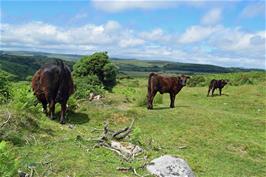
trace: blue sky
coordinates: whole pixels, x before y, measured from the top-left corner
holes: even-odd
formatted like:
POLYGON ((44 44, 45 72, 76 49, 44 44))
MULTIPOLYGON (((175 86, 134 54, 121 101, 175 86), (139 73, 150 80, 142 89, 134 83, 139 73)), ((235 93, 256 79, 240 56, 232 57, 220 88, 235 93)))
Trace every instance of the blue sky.
POLYGON ((265 1, 203 1, 199 0, 189 1, 158 1, 152 0, 140 1, 127 0, 113 1, 24 1, 1 1, 1 11, 0 15, 1 19, 1 49, 8 50, 21 50, 81 54, 90 54, 96 51, 108 51, 110 56, 114 57, 167 60, 181 62, 214 64, 224 66, 265 68, 265 40, 266 36, 265 25, 265 1))

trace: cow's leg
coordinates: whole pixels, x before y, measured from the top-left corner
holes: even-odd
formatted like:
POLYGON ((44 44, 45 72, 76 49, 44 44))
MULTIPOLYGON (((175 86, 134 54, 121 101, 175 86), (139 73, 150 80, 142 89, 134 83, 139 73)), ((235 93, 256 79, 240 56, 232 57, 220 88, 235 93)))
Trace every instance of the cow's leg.
POLYGON ((43 100, 42 105, 43 109, 42 112, 46 114, 44 115, 48 115, 47 108, 47 102, 44 102, 43 100))
POLYGON ((212 97, 214 94, 215 88, 212 88, 212 97))
POLYGON ((49 111, 50 119, 55 119, 55 101, 53 100, 51 100, 49 104, 49 111))
POLYGON ((221 97, 222 94, 222 88, 219 88, 219 93, 221 97))
POLYGON ((153 100, 157 92, 158 91, 155 91, 151 92, 148 96, 148 107, 146 108, 150 109, 153 109, 153 100))
POLYGON ((65 124, 65 120, 66 110, 66 102, 62 102, 64 103, 61 103, 61 113, 60 122, 61 124, 65 124))
POLYGON ((211 88, 210 86, 208 90, 207 97, 208 97, 211 90, 211 88))
POLYGON ((170 108, 174 108, 175 106, 174 105, 176 94, 172 93, 170 93, 170 97, 171 103, 170 104, 170 108))

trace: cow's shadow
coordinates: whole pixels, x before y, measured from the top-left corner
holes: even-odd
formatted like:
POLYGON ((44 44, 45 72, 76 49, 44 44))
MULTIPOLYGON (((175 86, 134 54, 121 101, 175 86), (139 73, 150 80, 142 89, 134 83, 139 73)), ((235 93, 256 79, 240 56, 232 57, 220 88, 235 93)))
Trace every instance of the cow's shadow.
POLYGON ((219 96, 217 97, 222 96, 230 96, 228 94, 224 94, 220 95, 218 94, 215 94, 207 96, 210 97, 216 97, 219 96))
POLYGON ((90 119, 88 115, 88 114, 77 112, 69 112, 67 117, 66 119, 67 123, 74 124, 82 124, 86 123, 90 121, 90 119))
POLYGON ((170 107, 154 107, 153 110, 159 110, 172 109, 170 107))
MULTIPOLYGON (((71 111, 67 112, 67 115, 65 119, 66 123, 73 124, 82 124, 86 123, 90 121, 90 119, 88 115, 88 114, 78 112, 74 112, 71 111)), ((60 116, 60 112, 58 112, 57 114, 56 112, 56 117, 55 121, 58 121, 59 123, 60 116)))
POLYGON ((171 109, 180 108, 182 107, 187 108, 191 106, 175 106, 174 108, 170 108, 170 106, 166 106, 162 107, 154 107, 153 110, 160 110, 171 109))

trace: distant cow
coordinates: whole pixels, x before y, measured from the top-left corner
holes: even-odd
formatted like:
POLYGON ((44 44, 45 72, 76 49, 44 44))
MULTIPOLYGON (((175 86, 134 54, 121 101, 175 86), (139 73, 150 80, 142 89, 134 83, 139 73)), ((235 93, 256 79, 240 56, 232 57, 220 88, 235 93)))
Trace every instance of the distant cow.
POLYGON ((58 60, 55 64, 51 64, 45 65, 37 71, 34 75, 32 79, 32 87, 34 94, 37 98, 42 104, 43 108, 43 110, 46 114, 50 116, 51 119, 54 119, 55 104, 60 102, 61 106, 61 114, 60 123, 64 125, 65 121, 66 106, 69 96, 74 93, 74 89, 73 80, 71 74, 71 72, 68 66, 64 64, 62 60, 58 60), (49 104, 49 112, 47 112, 47 104, 49 104))
POLYGON ((176 77, 171 77, 163 76, 153 73, 152 72, 149 76, 148 85, 147 105, 148 110, 149 109, 153 109, 153 100, 157 92, 160 92, 160 94, 167 93, 171 94, 170 95, 171 105, 170 103, 170 108, 174 108, 174 103, 176 95, 186 84, 187 79, 191 77, 187 76, 184 76, 184 75, 176 77))
POLYGON ((211 80, 209 87, 208 93, 207 96, 209 96, 211 90, 212 92, 212 96, 213 96, 215 89, 219 88, 219 93, 221 97, 222 92, 222 88, 228 83, 228 80, 218 80, 212 79, 214 80, 211 80))

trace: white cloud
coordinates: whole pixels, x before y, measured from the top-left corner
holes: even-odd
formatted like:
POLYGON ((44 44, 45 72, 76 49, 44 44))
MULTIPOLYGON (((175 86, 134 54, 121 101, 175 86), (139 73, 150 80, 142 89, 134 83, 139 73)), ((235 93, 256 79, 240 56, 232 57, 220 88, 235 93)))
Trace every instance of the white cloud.
POLYGON ((221 19, 221 16, 222 10, 218 8, 214 8, 216 9, 213 9, 208 12, 202 17, 201 22, 202 24, 209 25, 217 24, 221 19))
POLYGON ((178 41, 180 43, 186 44, 191 43, 199 42, 206 39, 207 38, 216 31, 217 31, 222 27, 218 26, 213 27, 209 26, 192 26, 186 30, 180 37, 178 41))
POLYGON ((112 57, 121 57, 132 58, 170 60, 180 62, 201 63, 213 64, 227 66, 255 67, 264 68, 265 58, 265 49, 266 31, 248 32, 240 28, 227 28, 221 25, 209 26, 192 26, 179 35, 166 32, 159 28, 156 28, 150 31, 136 31, 132 29, 128 29, 124 27, 116 21, 109 21, 101 25, 89 24, 77 27, 65 28, 41 22, 33 22, 19 25, 5 24, 0 24, 1 40, 1 49, 18 50, 28 50, 52 52, 82 54, 89 54, 96 51, 108 51, 112 57))
POLYGON ((256 51, 260 51, 261 55, 265 49, 265 32, 256 32, 252 33, 241 30, 241 28, 224 28, 223 26, 223 28, 212 35, 209 40, 210 43, 220 49, 227 50, 225 51, 243 52, 248 54, 249 53, 253 55, 256 51))
POLYGON ((104 25, 106 26, 104 26, 106 31, 110 32, 119 30, 121 27, 121 26, 118 22, 114 21, 109 21, 104 25))
POLYGON ((145 41, 141 39, 133 38, 127 38, 125 39, 121 39, 123 40, 119 41, 119 46, 123 48, 125 48, 137 46, 143 44, 144 44, 145 41))
POLYGON ((167 34, 165 34, 165 33, 162 29, 158 28, 153 30, 152 31, 146 32, 144 32, 140 33, 140 37, 146 40, 153 41, 169 41, 171 38, 171 36, 167 34))
POLYGON ((95 8, 108 12, 117 12, 132 9, 154 9, 172 7, 174 6, 178 3, 174 1, 169 1, 151 0, 116 0, 108 1, 96 0, 92 0, 92 3, 95 8))
POLYGON ((266 4, 265 1, 261 1, 259 2, 253 2, 249 5, 245 7, 242 11, 240 15, 242 17, 250 17, 248 18, 254 17, 260 15, 265 16, 265 8, 266 4))

